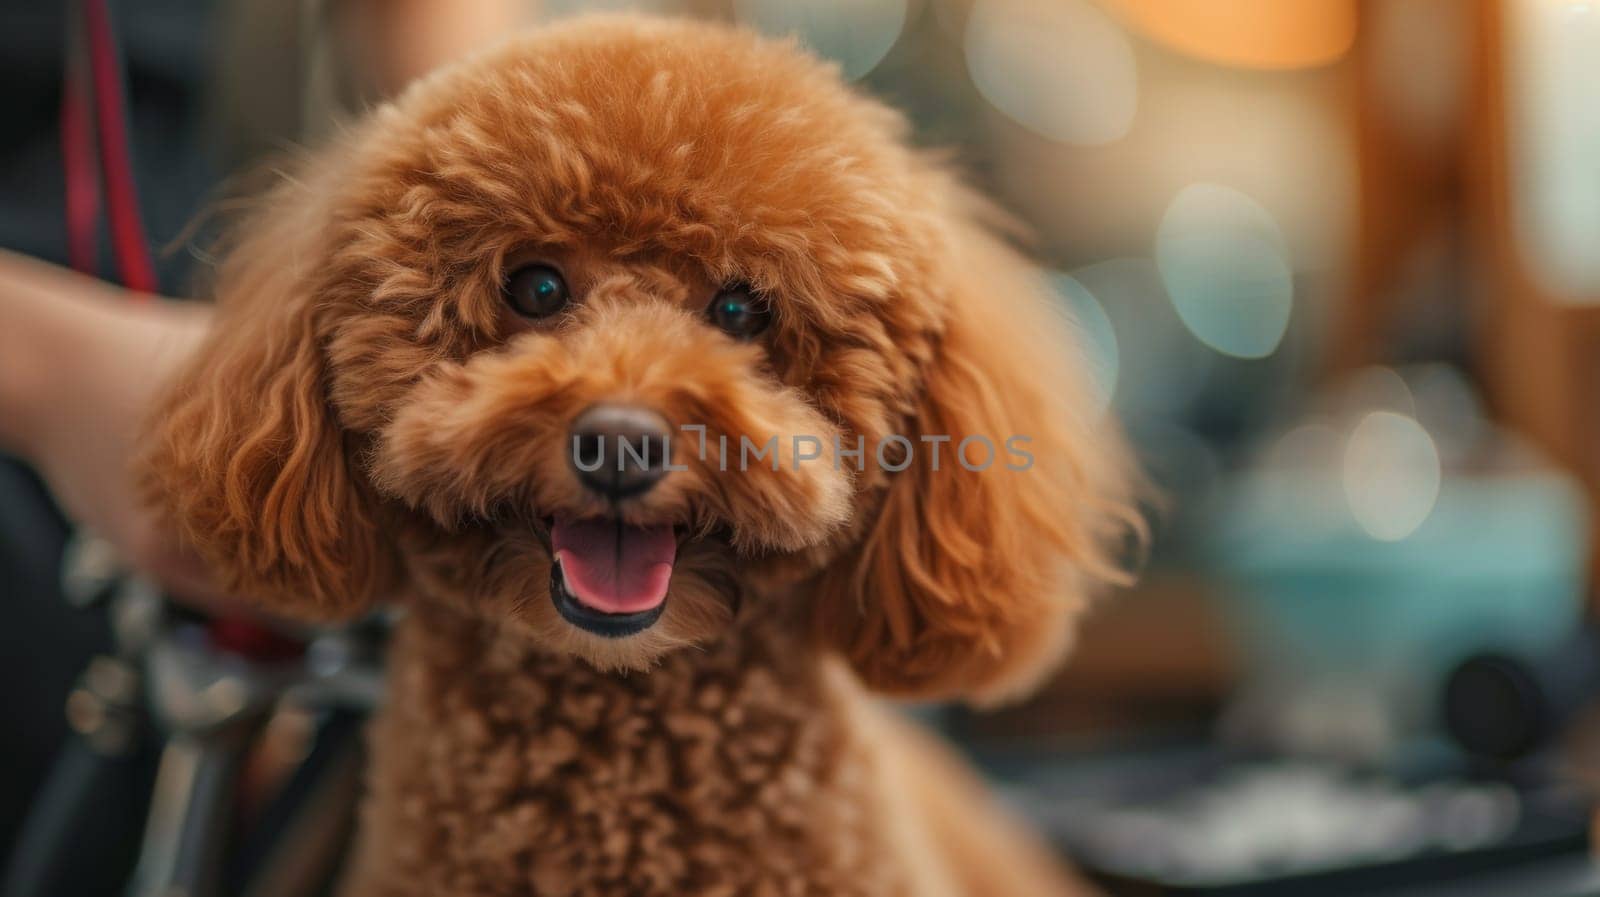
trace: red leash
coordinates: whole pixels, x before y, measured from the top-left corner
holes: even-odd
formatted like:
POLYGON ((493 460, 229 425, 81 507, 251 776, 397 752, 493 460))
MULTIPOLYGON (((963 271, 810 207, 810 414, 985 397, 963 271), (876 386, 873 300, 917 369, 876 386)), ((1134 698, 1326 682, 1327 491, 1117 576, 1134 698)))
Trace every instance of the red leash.
POLYGON ((106 0, 77 0, 68 6, 69 27, 60 124, 64 174, 69 261, 73 268, 92 275, 98 273, 99 216, 103 183, 111 242, 122 284, 141 296, 156 292, 158 284, 140 212, 129 141, 124 78, 106 0))
MULTIPOLYGON (((106 0, 69 0, 65 74, 62 91, 60 133, 63 166, 69 261, 74 269, 92 276, 99 275, 99 234, 103 184, 107 224, 120 281, 137 300, 149 300, 159 288, 140 212, 129 137, 125 79, 106 0)), ((207 633, 214 646, 264 663, 297 657, 304 650, 300 642, 246 619, 212 618, 207 622, 207 633)))

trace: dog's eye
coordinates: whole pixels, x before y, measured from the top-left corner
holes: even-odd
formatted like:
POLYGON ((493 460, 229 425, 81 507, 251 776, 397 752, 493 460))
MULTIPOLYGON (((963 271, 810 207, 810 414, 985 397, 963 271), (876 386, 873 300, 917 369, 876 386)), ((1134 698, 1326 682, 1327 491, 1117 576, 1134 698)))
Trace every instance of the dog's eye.
POLYGON ((755 293, 749 285, 737 284, 723 289, 717 293, 706 313, 714 325, 737 338, 744 339, 752 338, 766 328, 771 319, 771 313, 765 300, 755 293))
POLYGON ((559 271, 547 265, 536 264, 523 267, 513 272, 503 288, 503 293, 507 302, 518 314, 531 318, 544 318, 561 310, 570 302, 570 293, 567 285, 559 271))

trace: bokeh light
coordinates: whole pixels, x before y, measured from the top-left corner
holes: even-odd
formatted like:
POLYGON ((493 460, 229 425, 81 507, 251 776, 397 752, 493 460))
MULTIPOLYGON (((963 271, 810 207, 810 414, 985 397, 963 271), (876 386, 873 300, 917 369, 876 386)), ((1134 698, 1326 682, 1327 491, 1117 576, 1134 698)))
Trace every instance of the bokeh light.
POLYGON ((1152 84, 1140 112, 1150 120, 1149 147, 1160 163, 1156 174, 1164 205, 1176 191, 1195 183, 1225 184, 1260 204, 1283 234, 1295 272, 1339 272, 1349 264, 1352 237, 1357 231, 1358 168, 1354 135, 1337 110, 1342 90, 1337 76, 1322 72, 1297 75, 1298 85, 1261 75, 1216 69, 1194 72, 1189 67, 1173 69, 1160 85, 1152 84))
POLYGON ((1206 61, 1251 68, 1286 69, 1325 65, 1343 56, 1354 42, 1358 19, 1355 0, 1107 0, 1108 7, 1146 36, 1173 49, 1206 61))
POLYGON ((1390 411, 1373 411, 1362 418, 1350 435, 1345 448, 1343 474, 1344 490, 1353 516, 1367 534, 1381 541, 1400 541, 1413 533, 1431 515, 1439 494, 1441 479, 1440 457, 1433 439, 1414 418, 1390 411))
POLYGON ((1194 340, 1174 310, 1154 262, 1146 258, 1117 258, 1073 269, 1070 274, 1103 309, 1116 336, 1119 359, 1127 360, 1118 367, 1114 400, 1117 411, 1125 420, 1175 420, 1186 416, 1205 387, 1219 356, 1194 340))
POLYGON ((1390 411, 1410 417, 1417 417, 1416 399, 1407 380, 1393 367, 1374 365, 1355 370, 1332 391, 1331 399, 1345 414, 1377 410, 1390 411))
POLYGON ((880 63, 900 37, 908 17, 908 0, 734 0, 734 12, 739 21, 773 36, 794 35, 815 52, 839 63, 845 77, 854 80, 866 75, 880 63))
POLYGON ((1137 109, 1138 79, 1133 49, 1123 29, 1087 0, 978 0, 967 20, 964 44, 968 69, 975 87, 992 105, 1021 125, 1045 137, 1070 144, 1097 145, 1113 142, 1129 133, 1137 109))
POLYGON ((1600 141, 1600 77, 1595 76, 1595 60, 1600 57, 1600 3, 1517 0, 1506 4, 1508 104, 1515 226, 1523 249, 1528 253, 1532 275, 1559 298, 1574 303, 1600 303, 1600 255, 1595 249, 1600 220, 1600 165, 1594 164, 1600 141))
POLYGON ((1259 204, 1238 190, 1214 184, 1194 184, 1180 192, 1170 204, 1158 228, 1155 257, 1164 283, 1181 320, 1199 340, 1222 354, 1243 358, 1263 358, 1276 350, 1286 331, 1293 305, 1293 281, 1286 243, 1274 220, 1259 204))
POLYGON ((1297 283, 1296 304, 1305 309, 1340 294, 1359 231, 1356 143, 1342 106, 1348 95, 1348 73, 1333 69, 1301 73, 1288 78, 1203 65, 1184 59, 1143 52, 1138 56, 1138 113, 1129 134, 1111 144, 1091 148, 1048 139, 986 102, 978 104, 983 117, 977 145, 994 160, 985 168, 1004 203, 1033 225, 1054 253, 1078 263, 1148 253, 1152 227, 1178 191, 1194 183, 1221 183, 1241 191, 1266 208, 1283 233, 1297 274, 1314 275, 1297 283))
POLYGON ((1061 298, 1074 326, 1080 345, 1098 409, 1105 410, 1115 393, 1120 363, 1119 347, 1114 327, 1104 308, 1092 293, 1077 279, 1065 273, 1052 271, 1045 274, 1052 289, 1061 298))

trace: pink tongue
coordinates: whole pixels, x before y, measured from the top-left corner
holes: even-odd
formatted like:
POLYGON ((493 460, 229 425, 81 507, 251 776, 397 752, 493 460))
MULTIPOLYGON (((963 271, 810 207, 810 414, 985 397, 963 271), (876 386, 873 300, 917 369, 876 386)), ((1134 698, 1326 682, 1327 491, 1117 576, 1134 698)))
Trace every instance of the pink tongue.
POLYGON ((592 608, 607 613, 632 613, 653 609, 665 599, 676 555, 676 539, 671 525, 643 527, 621 525, 615 521, 599 520, 575 521, 556 519, 551 532, 554 555, 561 565, 565 581, 573 596, 592 608))

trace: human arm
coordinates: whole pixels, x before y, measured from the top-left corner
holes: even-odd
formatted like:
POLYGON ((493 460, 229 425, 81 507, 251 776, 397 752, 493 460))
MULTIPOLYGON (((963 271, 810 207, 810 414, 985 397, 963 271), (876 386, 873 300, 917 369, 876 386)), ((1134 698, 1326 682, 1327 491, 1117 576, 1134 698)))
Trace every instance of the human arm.
POLYGON ((154 512, 139 501, 129 466, 142 424, 160 389, 198 344, 210 321, 208 309, 150 298, 142 302, 116 287, 28 257, 0 251, 0 449, 24 459, 38 471, 68 516, 112 542, 132 566, 184 597, 204 601, 215 593, 202 564, 179 547, 173 534, 161 528, 154 512))

